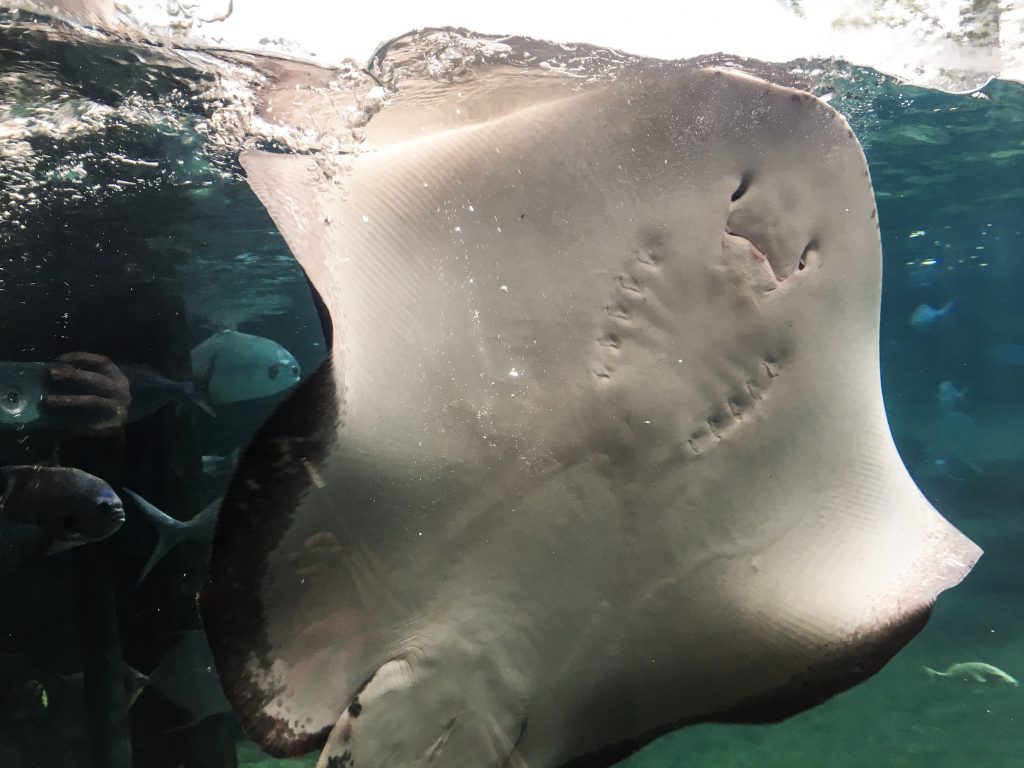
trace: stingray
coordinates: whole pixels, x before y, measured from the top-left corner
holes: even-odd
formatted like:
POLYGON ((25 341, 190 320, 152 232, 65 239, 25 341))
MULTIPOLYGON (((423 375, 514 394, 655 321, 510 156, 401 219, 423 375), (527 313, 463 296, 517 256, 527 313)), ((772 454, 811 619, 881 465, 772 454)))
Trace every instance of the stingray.
POLYGON ((669 730, 701 721, 772 722, 800 712, 871 676, 924 625, 937 594, 962 580, 981 552, 928 504, 900 462, 883 411, 878 352, 881 255, 876 211, 865 155, 845 119, 813 96, 733 71, 665 65, 594 83, 553 76, 532 86, 482 75, 440 97, 398 96, 367 125, 366 145, 342 176, 326 174, 316 157, 249 151, 240 158, 251 184, 316 289, 331 357, 282 404, 245 451, 222 506, 199 606, 223 686, 249 735, 266 751, 283 757, 320 749, 319 767, 607 766, 669 730))

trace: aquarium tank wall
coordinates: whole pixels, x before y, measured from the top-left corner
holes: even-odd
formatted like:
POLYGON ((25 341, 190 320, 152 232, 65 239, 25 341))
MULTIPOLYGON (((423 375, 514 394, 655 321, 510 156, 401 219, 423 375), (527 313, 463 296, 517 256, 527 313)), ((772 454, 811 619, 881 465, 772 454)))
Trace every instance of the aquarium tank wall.
POLYGON ((0 542, 0 768, 108 768, 757 766, 1018 767, 1022 750, 1024 475, 1024 191, 1024 7, 1019 3, 753 0, 682 10, 641 3, 615 9, 462 3, 331 9, 315 2, 0 1, 0 542))

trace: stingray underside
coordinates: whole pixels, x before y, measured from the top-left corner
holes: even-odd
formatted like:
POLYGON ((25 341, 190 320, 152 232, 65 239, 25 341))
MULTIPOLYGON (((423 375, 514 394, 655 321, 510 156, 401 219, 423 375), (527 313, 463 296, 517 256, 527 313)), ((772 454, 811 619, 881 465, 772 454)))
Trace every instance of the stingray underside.
POLYGON ((303 267, 333 325, 332 359, 293 393, 245 451, 222 508, 200 608, 225 690, 252 739, 277 756, 322 749, 319 766, 604 766, 677 725, 705 720, 768 721, 805 709, 871 675, 922 626, 937 593, 961 580, 980 553, 921 497, 895 452, 882 405, 878 363, 880 248, 872 189, 861 148, 843 118, 814 97, 737 73, 675 65, 651 65, 600 83, 540 74, 535 84, 499 67, 447 91, 400 93, 366 127, 366 144, 338 178, 311 157, 251 152, 241 157, 249 180, 303 267))

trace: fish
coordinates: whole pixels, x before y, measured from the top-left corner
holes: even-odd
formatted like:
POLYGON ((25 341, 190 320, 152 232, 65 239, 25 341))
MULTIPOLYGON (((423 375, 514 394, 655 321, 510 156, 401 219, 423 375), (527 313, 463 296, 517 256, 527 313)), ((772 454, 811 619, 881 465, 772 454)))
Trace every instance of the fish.
POLYGON ((939 320, 949 315, 956 303, 952 301, 946 304, 942 307, 937 309, 926 303, 919 304, 911 313, 909 321, 912 326, 919 330, 924 330, 930 327, 939 320))
POLYGON ((301 377, 301 367, 292 354, 278 343, 267 338, 227 329, 213 334, 194 348, 191 353, 193 370, 209 370, 207 389, 212 402, 217 406, 279 394, 297 384, 301 377))
MULTIPOLYGON (((83 411, 95 410, 90 387, 96 388, 95 370, 59 360, 53 363, 39 362, 0 362, 0 426, 39 429, 73 428, 83 422, 83 411)), ((184 400, 192 403, 211 416, 215 413, 205 394, 202 382, 172 380, 143 365, 121 365, 115 367, 126 378, 128 385, 128 402, 122 421, 131 422, 147 417, 174 400, 184 400)), ((101 397, 106 393, 96 392, 96 396, 101 397)), ((84 353, 70 353, 79 357, 84 353)))
MULTIPOLYGON (((619 68, 613 78, 572 78, 483 63, 453 85, 407 80, 363 129, 365 151, 348 157, 337 180, 312 156, 245 151, 239 162, 316 293, 330 356, 286 397, 245 448, 221 506, 198 606, 222 686, 249 737, 272 756, 319 752, 317 767, 608 766, 668 731, 697 722, 774 722, 819 704, 874 674, 924 626, 938 594, 962 581, 982 552, 927 502, 900 460, 886 419, 878 370, 882 248, 869 172, 860 144, 844 118, 812 95, 728 69, 649 61, 619 68)), ((305 110, 304 95, 290 87, 274 99, 274 119, 287 123, 305 110)))
POLYGON ((158 541, 140 575, 137 583, 141 583, 161 559, 175 546, 183 540, 191 540, 206 548, 212 539, 220 503, 220 499, 216 499, 205 507, 193 518, 183 521, 171 517, 138 494, 128 489, 122 490, 136 503, 156 530, 158 535, 158 541))
POLYGON ((191 726, 210 716, 231 711, 231 707, 224 694, 213 666, 213 659, 203 632, 199 630, 189 630, 182 633, 179 641, 160 661, 145 679, 147 687, 157 690, 166 698, 190 714, 193 718, 185 727, 191 726))
POLYGON ((33 560, 107 538, 119 529, 125 520, 122 501, 106 482, 77 468, 24 465, 0 466, 0 562, 5 570, 13 570, 33 560))
POLYGON ((989 360, 997 365, 1009 367, 1019 367, 1024 366, 1024 344, 1008 343, 1002 343, 986 351, 985 355, 989 360))
POLYGON ((944 408, 953 408, 957 406, 961 400, 965 397, 969 387, 965 387, 962 389, 957 388, 955 384, 948 380, 944 380, 937 386, 937 400, 944 408))
POLYGON ((0 691, 0 723, 9 723, 37 717, 46 713, 49 706, 49 695, 45 687, 40 681, 32 679, 13 682, 8 679, 0 691))
POLYGON ((949 678, 966 682, 989 683, 993 682, 1019 686, 1018 680, 1004 671, 988 663, 975 661, 951 664, 945 671, 939 671, 927 666, 923 668, 930 677, 939 678, 949 678))

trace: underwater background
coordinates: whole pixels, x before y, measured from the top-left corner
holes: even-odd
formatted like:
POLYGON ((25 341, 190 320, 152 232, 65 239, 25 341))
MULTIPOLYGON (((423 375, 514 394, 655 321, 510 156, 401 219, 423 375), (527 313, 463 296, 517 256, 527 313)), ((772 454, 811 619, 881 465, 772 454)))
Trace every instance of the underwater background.
MULTIPOLYGON (((896 442, 912 475, 935 506, 987 552, 964 584, 944 595, 926 629, 877 676, 811 711, 774 726, 697 726, 664 737, 623 763, 632 767, 1020 766, 1024 750, 1024 691, 1014 685, 939 678, 924 672, 968 661, 985 661, 1017 677, 1024 675, 1024 582, 1021 578, 1024 509, 1024 86, 996 80, 972 94, 952 95, 903 85, 879 73, 833 61, 802 61, 779 67, 718 57, 711 60, 810 88, 847 117, 865 149, 877 198, 884 256, 881 349, 885 401, 896 442)), ((325 352, 319 320, 301 271, 237 166, 237 151, 248 146, 312 152, 310 135, 284 135, 254 118, 254 93, 265 74, 244 55, 104 36, 42 17, 0 10, 0 362, 48 361, 70 350, 99 352, 116 361, 148 365, 175 382, 193 377, 189 351, 224 328, 274 341, 293 355, 304 375, 315 369, 325 352)), ((204 575, 205 551, 195 540, 171 549, 142 582, 138 578, 156 542, 154 527, 136 503, 125 499, 125 523, 112 537, 43 559, 7 575, 0 621, 0 764, 1 768, 314 766, 316 757, 274 761, 247 741, 219 695, 208 658, 191 644, 199 630, 194 594, 204 575)), ((59 458, 136 492, 174 518, 188 520, 224 492, 231 458, 286 392, 220 404, 215 420, 186 398, 176 399, 112 436, 73 441, 18 426, 0 429, 2 464, 26 464, 59 458)), ((421 34, 376 63, 372 83, 357 65, 339 72, 326 89, 399 84, 404 76, 454 83, 496 51, 460 33, 421 34)), ((631 62, 616 52, 518 40, 500 53, 506 62, 545 61, 570 71, 606 73, 631 62)), ((330 141, 359 143, 357 119, 350 134, 330 141)))

